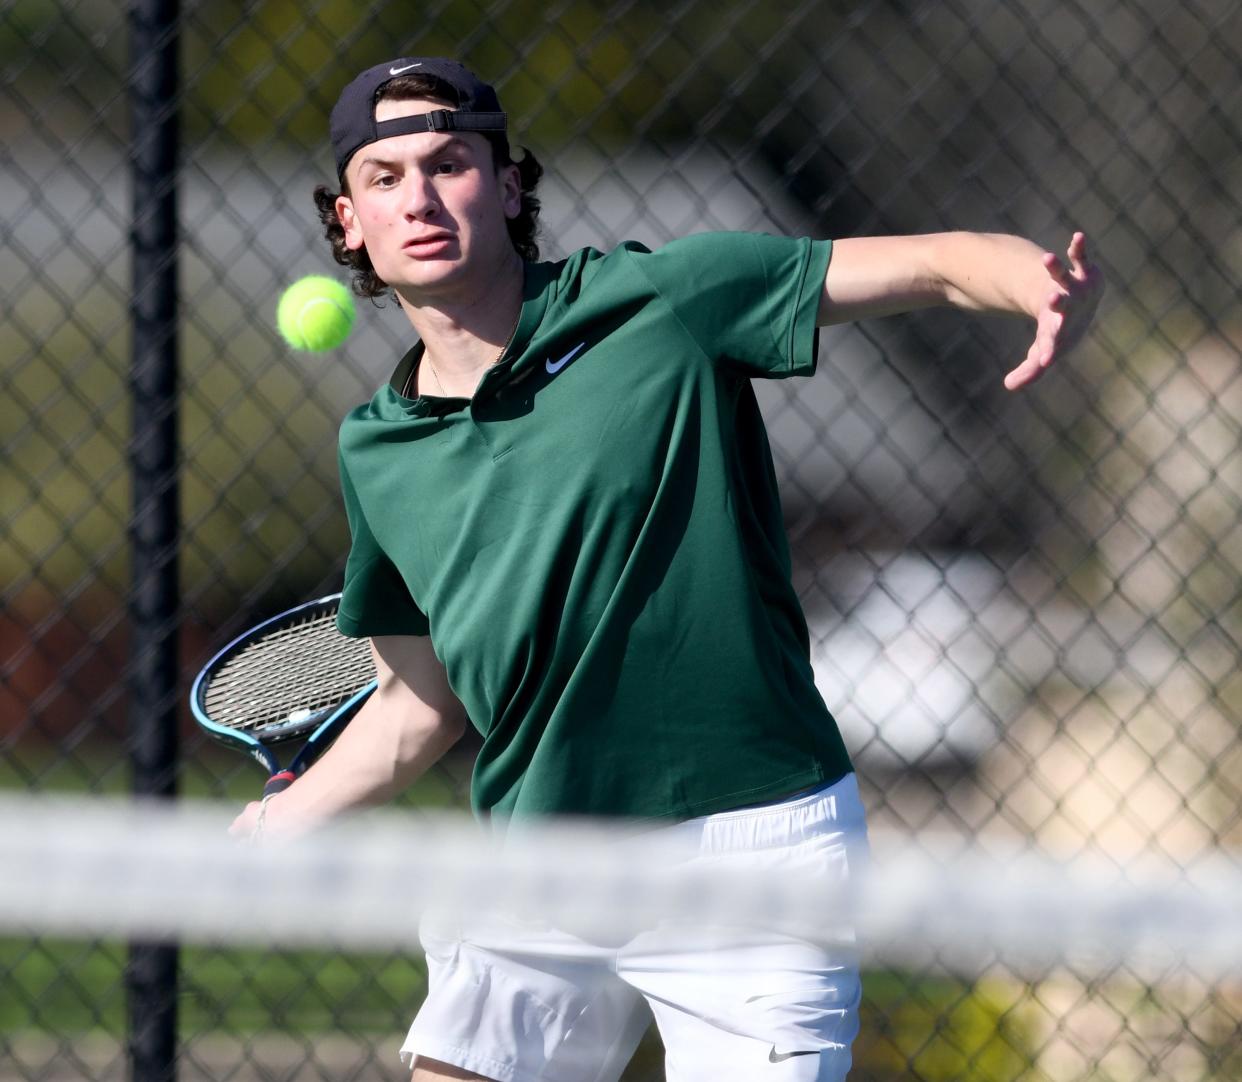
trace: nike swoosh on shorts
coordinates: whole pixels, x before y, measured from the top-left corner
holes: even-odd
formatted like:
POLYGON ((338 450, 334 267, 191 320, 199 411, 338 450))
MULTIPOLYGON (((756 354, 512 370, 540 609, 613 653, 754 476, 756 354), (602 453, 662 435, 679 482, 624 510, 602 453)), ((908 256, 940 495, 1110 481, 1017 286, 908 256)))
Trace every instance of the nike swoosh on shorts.
POLYGON ((779 1063, 796 1056, 815 1055, 819 1054, 819 1050, 801 1050, 782 1053, 778 1053, 774 1045, 769 1054, 769 1062, 774 1063, 779 1063))

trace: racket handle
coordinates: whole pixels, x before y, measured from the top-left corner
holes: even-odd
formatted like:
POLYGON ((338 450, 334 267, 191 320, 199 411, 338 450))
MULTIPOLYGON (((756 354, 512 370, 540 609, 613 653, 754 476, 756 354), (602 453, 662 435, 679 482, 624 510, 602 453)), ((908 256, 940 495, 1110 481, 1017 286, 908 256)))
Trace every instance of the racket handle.
POLYGON ((264 785, 263 796, 267 797, 283 791, 289 787, 295 780, 295 776, 293 772, 285 770, 272 775, 264 785))

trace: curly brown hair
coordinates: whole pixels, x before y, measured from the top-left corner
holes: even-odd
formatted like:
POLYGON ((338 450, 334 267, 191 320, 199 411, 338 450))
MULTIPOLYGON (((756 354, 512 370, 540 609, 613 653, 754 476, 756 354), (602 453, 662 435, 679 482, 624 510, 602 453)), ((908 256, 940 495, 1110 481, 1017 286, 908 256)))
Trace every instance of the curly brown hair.
MULTIPOLYGON (((537 239, 540 203, 535 190, 544 170, 530 151, 524 148, 523 158, 515 161, 511 156, 504 133, 481 133, 491 143, 494 168, 498 170, 513 164, 518 170, 521 193, 521 207, 518 216, 507 221, 508 232, 515 249, 524 260, 534 262, 540 257, 537 239)), ((389 287, 376 273, 365 247, 354 250, 345 246, 345 232, 334 206, 339 195, 350 196, 348 184, 342 177, 340 193, 325 185, 315 187, 313 198, 335 261, 352 270, 352 288, 358 296, 377 299, 389 292, 389 287)), ((384 84, 376 100, 429 100, 451 107, 458 106, 456 94, 449 85, 432 76, 416 75, 396 78, 384 84)))

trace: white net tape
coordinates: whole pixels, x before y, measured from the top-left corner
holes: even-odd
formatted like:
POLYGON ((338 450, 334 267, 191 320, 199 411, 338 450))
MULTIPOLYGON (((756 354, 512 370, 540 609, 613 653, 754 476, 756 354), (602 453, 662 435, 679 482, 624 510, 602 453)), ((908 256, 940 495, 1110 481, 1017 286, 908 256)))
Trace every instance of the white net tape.
POLYGON ((973 972, 994 963, 1028 971, 1065 963, 1092 968, 1124 964, 1128 971, 1235 979, 1242 966, 1242 859, 1222 853, 1203 856, 1175 870, 1080 859, 1064 863, 1030 851, 986 852, 945 837, 872 836, 873 860, 846 890, 804 870, 756 873, 724 862, 693 860, 676 839, 660 834, 622 834, 601 825, 547 824, 499 843, 466 817, 387 812, 344 820, 296 842, 241 843, 225 833, 235 809, 214 805, 156 805, 9 796, 0 800, 0 934, 155 938, 367 949, 416 946, 418 920, 434 910, 462 919, 490 920, 515 914, 590 934, 621 938, 653 925, 772 928, 830 942, 856 923, 864 955, 871 963, 915 963, 973 972))

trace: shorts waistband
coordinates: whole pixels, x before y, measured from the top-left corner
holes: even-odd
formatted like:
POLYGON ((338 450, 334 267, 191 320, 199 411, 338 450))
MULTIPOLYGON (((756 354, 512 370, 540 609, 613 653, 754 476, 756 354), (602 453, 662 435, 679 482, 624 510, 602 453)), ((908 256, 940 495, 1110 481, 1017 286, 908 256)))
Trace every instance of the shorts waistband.
POLYGON ((702 852, 727 851, 739 849, 789 845, 828 833, 850 830, 865 831, 865 816, 855 774, 850 773, 837 780, 810 791, 779 800, 770 804, 727 811, 689 820, 667 828, 673 838, 694 839, 702 852))

